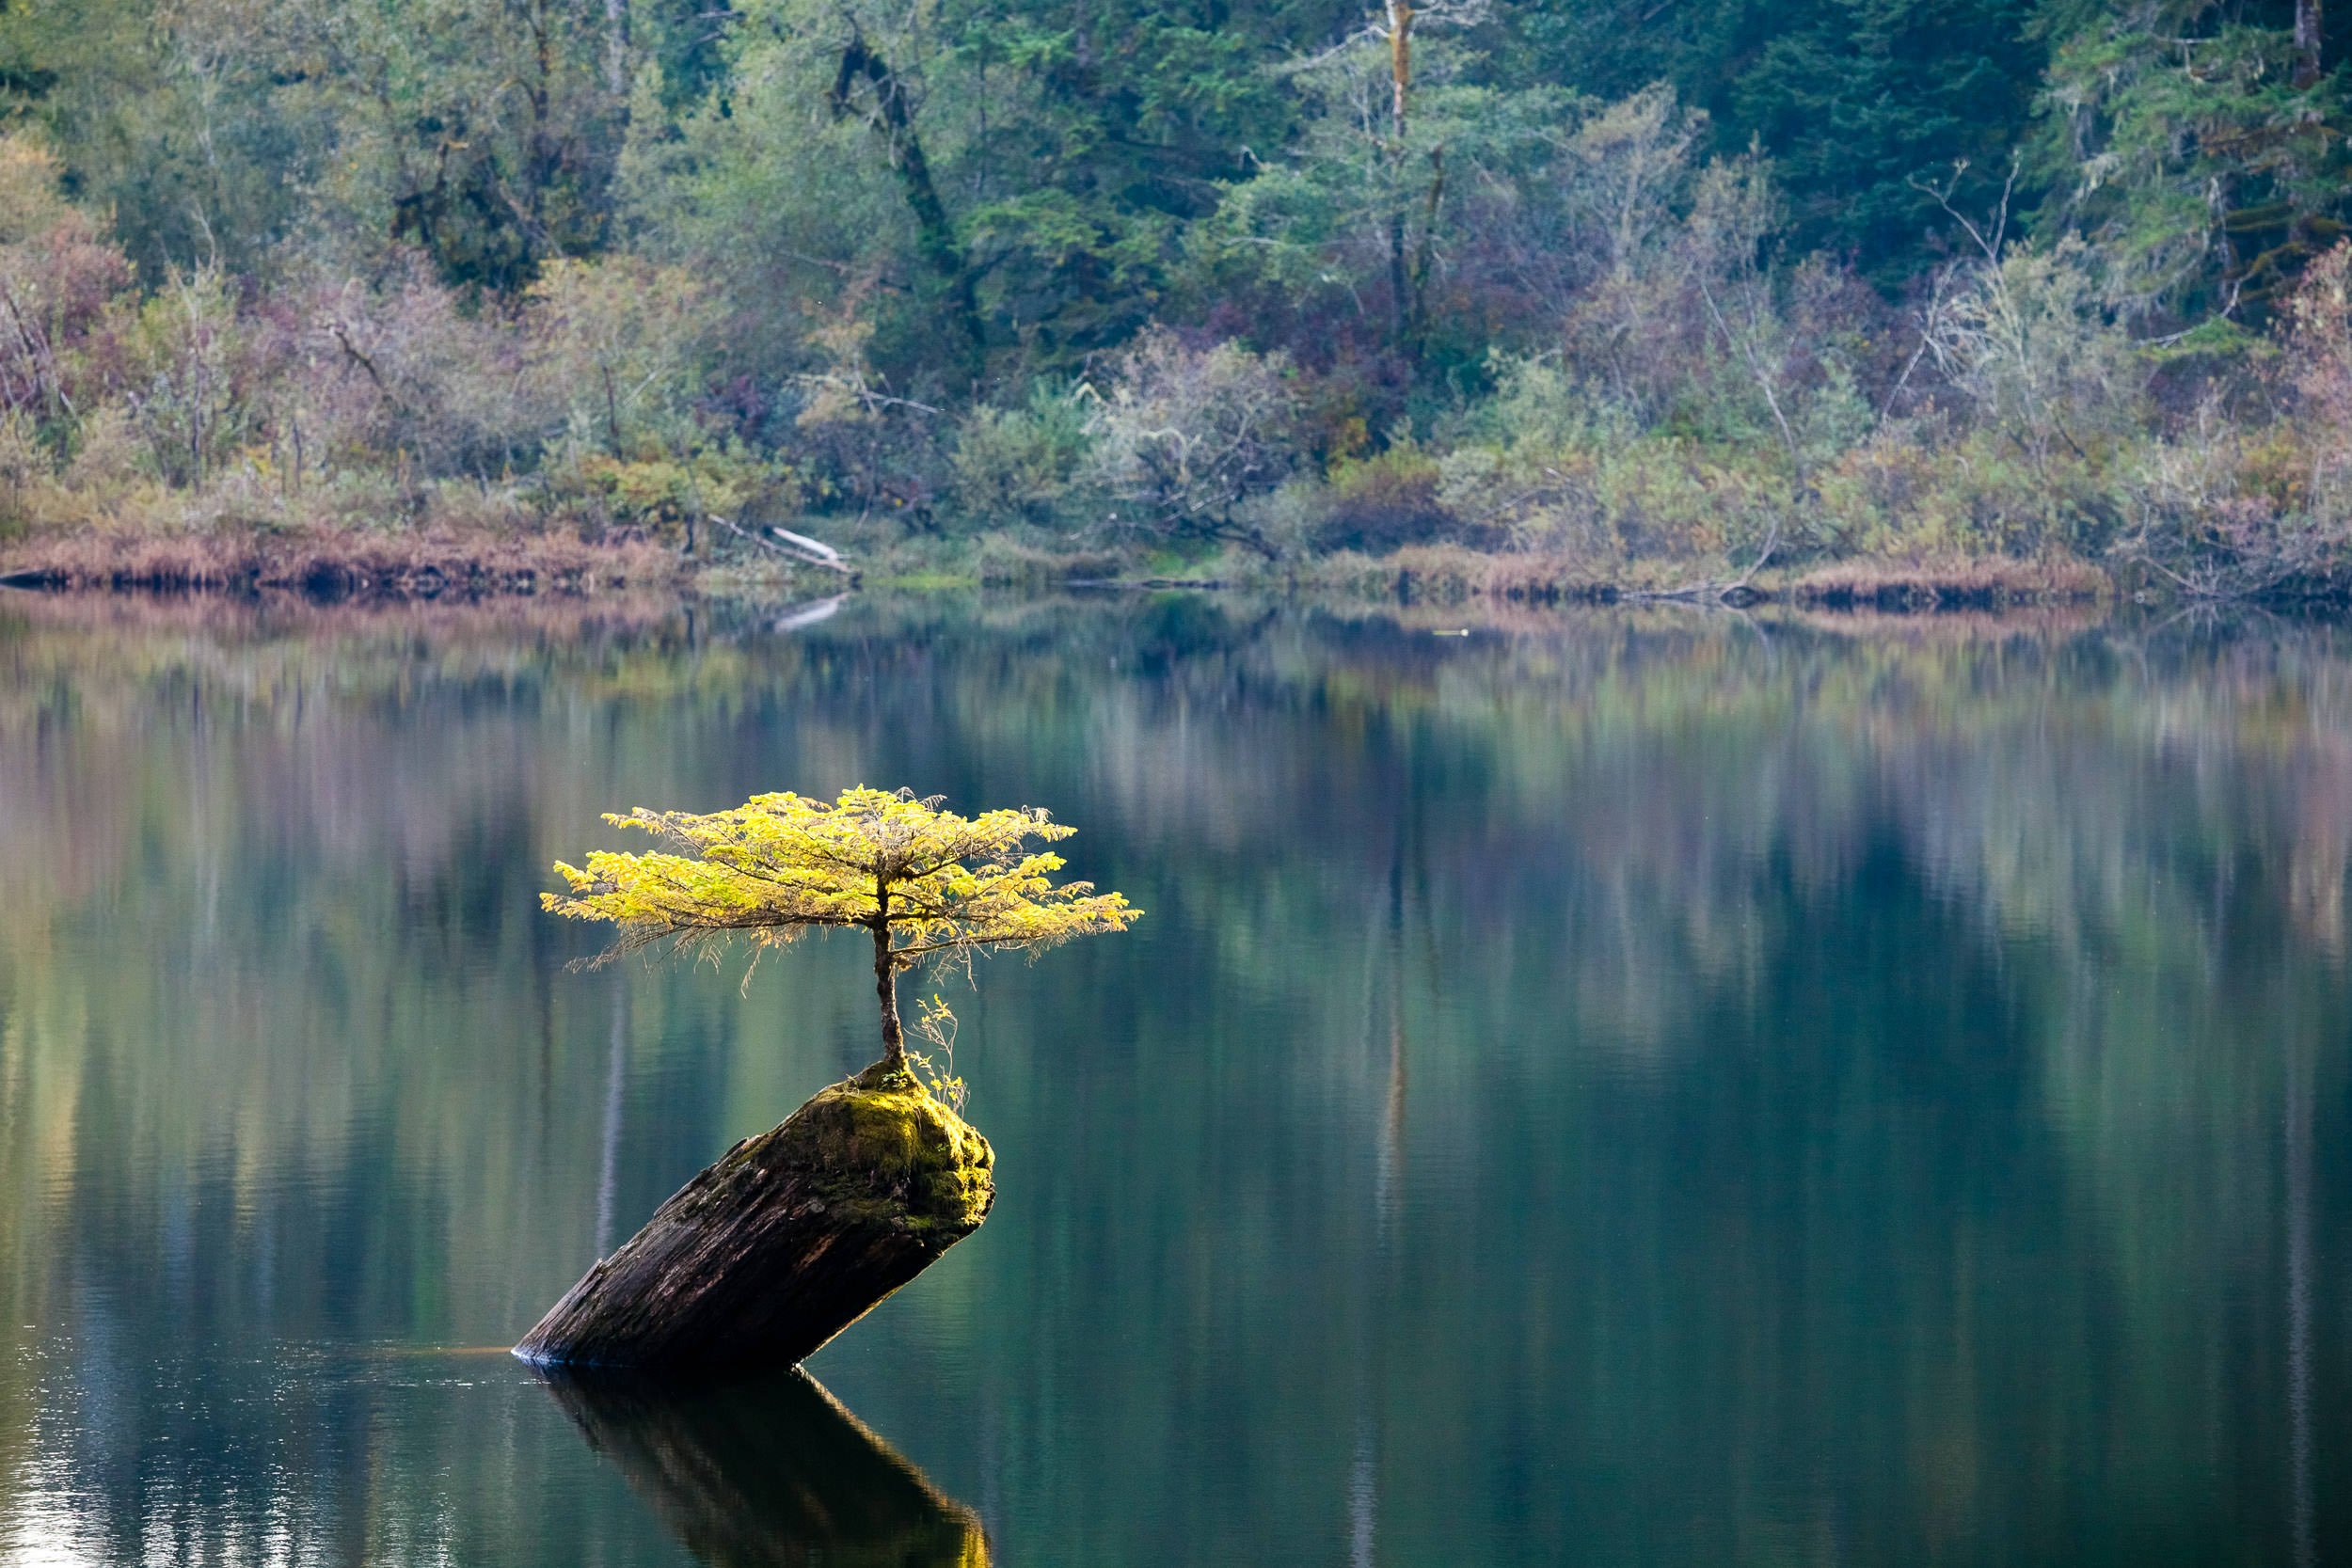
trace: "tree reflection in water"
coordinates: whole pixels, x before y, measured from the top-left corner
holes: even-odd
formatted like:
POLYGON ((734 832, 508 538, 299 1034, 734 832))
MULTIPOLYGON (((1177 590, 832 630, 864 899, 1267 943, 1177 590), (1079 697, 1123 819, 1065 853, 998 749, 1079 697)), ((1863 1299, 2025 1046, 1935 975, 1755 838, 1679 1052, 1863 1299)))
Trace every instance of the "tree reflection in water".
POLYGON ((915 783, 958 800, 1047 799, 1086 828, 1075 865, 1156 911, 1135 942, 993 972, 968 1018, 979 1120, 1008 1157, 999 1216, 820 1363, 833 1386, 988 1519, 991 1553, 1035 1563, 1790 1561, 2333 1562, 2352 1533, 2352 633, 2341 625, 1606 612, 1438 621, 1174 596, 1069 601, 862 597, 796 627, 715 604, 353 607, 0 598, 0 1560, 275 1562, 290 1539, 331 1561, 673 1564, 686 1552, 635 1496, 743 1498, 688 1510, 725 1560, 774 1560, 778 1509, 833 1496, 759 1454, 766 1425, 665 1451, 650 1417, 590 1451, 527 1372, 445 1350, 504 1343, 711 1155, 863 1063, 871 991, 810 953, 739 990, 679 968, 569 975, 587 941, 538 913, 548 863, 616 802, 724 802, 778 784, 915 783))
POLYGON ((748 1384, 698 1389, 629 1377, 545 1371, 548 1389, 595 1449, 611 1462, 697 1559, 717 1568, 985 1568, 991 1558, 978 1516, 946 1495, 805 1372, 797 1369, 748 1384))

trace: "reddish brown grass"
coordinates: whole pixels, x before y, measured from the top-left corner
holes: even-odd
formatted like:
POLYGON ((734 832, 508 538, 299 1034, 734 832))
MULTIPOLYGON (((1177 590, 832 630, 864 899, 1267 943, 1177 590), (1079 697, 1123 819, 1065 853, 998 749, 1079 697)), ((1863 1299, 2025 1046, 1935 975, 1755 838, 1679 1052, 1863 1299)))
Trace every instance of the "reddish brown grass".
POLYGON ((2061 559, 2013 560, 2004 557, 1938 559, 1915 562, 1853 561, 1810 569, 1780 585, 1780 594, 1801 605, 1829 610, 1899 612, 1928 610, 1994 610, 2011 607, 2092 604, 2112 596, 2112 580, 2105 570, 2084 562, 2061 559))
POLYGON ((311 529, 280 533, 241 532, 141 535, 77 534, 24 541, 0 551, 0 577, 76 589, 218 590, 293 589, 334 598, 425 598, 554 593, 575 594, 676 584, 681 575, 678 559, 667 549, 642 543, 593 546, 566 534, 495 535, 426 530, 400 534, 311 529))

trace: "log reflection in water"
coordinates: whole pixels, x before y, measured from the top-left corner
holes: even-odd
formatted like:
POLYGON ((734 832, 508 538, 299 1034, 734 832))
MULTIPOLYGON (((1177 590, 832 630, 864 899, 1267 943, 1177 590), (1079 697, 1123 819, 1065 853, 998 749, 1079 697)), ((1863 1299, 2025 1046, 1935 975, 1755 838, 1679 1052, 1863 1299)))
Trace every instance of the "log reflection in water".
POLYGON ((991 1559, 980 1520, 970 1509, 942 1494, 924 1474, 859 1420, 806 1372, 798 1370, 723 1389, 682 1387, 651 1380, 547 1370, 542 1378, 593 1447, 609 1459, 697 1559, 723 1568, 886 1565, 895 1568, 984 1568, 991 1559))

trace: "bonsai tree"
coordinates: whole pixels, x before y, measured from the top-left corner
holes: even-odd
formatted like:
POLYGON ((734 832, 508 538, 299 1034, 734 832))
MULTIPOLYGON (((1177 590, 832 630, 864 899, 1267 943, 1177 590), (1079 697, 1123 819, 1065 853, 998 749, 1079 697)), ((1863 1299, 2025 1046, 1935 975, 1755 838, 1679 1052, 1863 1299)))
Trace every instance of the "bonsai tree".
POLYGON ((558 863, 567 891, 543 895, 543 907, 558 915, 616 923, 621 935, 604 958, 659 943, 708 955, 741 937, 764 950, 826 929, 864 930, 871 942, 884 1055, 863 1074, 821 1090, 771 1131, 741 1141, 677 1192, 613 1255, 596 1263, 515 1349, 529 1361, 708 1371, 801 1361, 978 1227, 993 1203, 993 1148, 961 1117, 954 1085, 928 1085, 913 1071, 894 994, 898 972, 926 961, 956 961, 982 949, 1041 949, 1086 933, 1125 929, 1142 912, 1084 882, 1055 883, 1062 859, 1041 847, 1073 832, 1036 809, 1000 810, 965 819, 927 800, 859 786, 830 802, 787 793, 757 796, 737 809, 707 816, 641 810, 606 820, 657 835, 668 847, 642 853, 596 852, 583 869, 558 863))
POLYGON ((675 847, 669 851, 592 853, 584 869, 557 863, 568 891, 542 895, 544 908, 564 916, 617 923, 622 935, 605 958, 666 942, 676 951, 712 951, 740 937, 763 948, 792 942, 812 930, 862 929, 871 938, 885 1073, 909 1071, 896 996, 897 975, 921 962, 967 958, 974 950, 1042 950, 1082 934, 1123 930, 1142 914, 1117 893, 1097 894, 1089 882, 1053 883, 1063 859, 1028 844, 1058 842, 1075 832, 1037 808, 995 810, 969 818, 938 809, 940 800, 859 786, 828 802, 788 793, 759 795, 735 809, 707 816, 641 809, 605 820, 652 833, 675 847))

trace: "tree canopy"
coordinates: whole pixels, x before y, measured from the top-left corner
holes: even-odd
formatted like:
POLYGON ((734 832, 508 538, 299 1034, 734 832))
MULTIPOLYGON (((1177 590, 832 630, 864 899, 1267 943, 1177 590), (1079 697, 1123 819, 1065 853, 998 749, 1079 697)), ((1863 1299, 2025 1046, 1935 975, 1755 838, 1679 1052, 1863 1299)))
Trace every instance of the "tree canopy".
POLYGON ((830 802, 787 792, 755 796, 739 808, 707 815, 644 809, 605 817, 615 826, 646 832, 677 847, 675 851, 595 851, 584 868, 557 863, 568 891, 542 894, 544 909, 574 919, 613 922, 622 932, 611 954, 667 942, 680 951, 710 951, 741 936, 763 947, 787 944, 813 930, 863 928, 872 938, 886 1063, 900 1067, 906 1059, 895 998, 895 974, 921 962, 980 950, 1040 951, 1081 935, 1124 930, 1143 914, 1118 893, 1097 893, 1088 881, 1053 882, 1062 857, 1028 845, 1064 840, 1075 831, 1038 808, 998 809, 969 818, 940 809, 941 799, 857 786, 830 802))
POLYGON ((1853 555, 2109 553, 2152 518, 2192 519, 2226 502, 2352 543, 2352 515, 2302 481, 2343 444, 2277 366, 2315 264, 2352 232, 2352 75, 2321 0, 1729 0, 1709 7, 1631 0, 0 0, 0 537, 345 528, 390 517, 740 558, 751 525, 838 519, 912 555, 951 554, 999 533, 1022 560, 1164 548, 1155 574, 1235 545, 1265 559, 1433 544, 1774 565, 1853 555), (2062 418, 2018 422, 2015 388, 2061 386, 2062 418), (2280 420, 2286 448, 2222 438, 2246 420, 2280 420))

